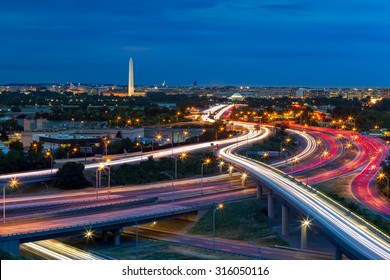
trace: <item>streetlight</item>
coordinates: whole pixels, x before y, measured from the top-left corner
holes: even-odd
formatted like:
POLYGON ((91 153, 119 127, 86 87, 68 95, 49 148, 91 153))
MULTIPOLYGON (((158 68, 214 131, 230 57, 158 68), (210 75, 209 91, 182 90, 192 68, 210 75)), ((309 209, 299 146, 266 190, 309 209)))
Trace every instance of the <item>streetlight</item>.
POLYGON ((179 116, 181 113, 182 112, 177 112, 176 116, 176 120, 177 124, 179 121, 178 120, 179 116))
POLYGON ((298 162, 299 158, 296 156, 291 160, 290 173, 292 173, 293 167, 293 163, 294 163, 298 162))
POLYGON ((310 225, 310 220, 306 219, 301 222, 301 249, 307 249, 307 229, 310 225))
POLYGON ((137 148, 139 146, 141 150, 141 159, 142 161, 143 152, 143 148, 141 143, 139 142, 137 142, 136 145, 137 148))
POLYGON ((104 168, 104 164, 102 163, 100 163, 98 168, 96 170, 96 198, 98 201, 99 197, 99 189, 101 185, 101 172, 104 168))
POLYGON ((33 146, 35 150, 35 153, 37 153, 38 146, 37 143, 34 143, 33 146))
POLYGON ((207 165, 211 163, 211 159, 210 158, 207 158, 202 162, 201 167, 201 193, 203 196, 203 173, 204 165, 207 165))
POLYGON ((325 159, 329 154, 330 153, 326 150, 321 154, 320 159, 320 167, 322 164, 322 157, 325 161, 325 159))
POLYGON ((380 174, 379 172, 378 178, 381 179, 385 179, 386 181, 386 196, 389 197, 389 178, 384 174, 386 173, 382 172, 380 174))
POLYGON ((225 163, 223 163, 225 162, 221 160, 218 165, 219 167, 219 173, 221 174, 222 173, 222 169, 225 163))
MULTIPOLYGON (((4 185, 3 188, 3 223, 7 222, 6 221, 6 199, 5 195, 6 185, 4 185)), ((17 187, 18 183, 18 180, 14 178, 9 182, 11 189, 15 187, 17 187)))
POLYGON ((51 158, 51 173, 52 175, 53 165, 53 156, 50 150, 49 150, 47 151, 46 152, 46 156, 51 158))
POLYGON ((118 122, 119 124, 119 120, 121 120, 121 117, 119 115, 116 120, 117 120, 117 127, 119 126, 118 122))
POLYGON ((183 134, 183 140, 185 143, 187 136, 188 138, 189 132, 187 130, 184 130, 182 134, 183 134))
POLYGON ((162 137, 163 136, 159 133, 157 133, 155 137, 152 141, 152 151, 154 151, 154 143, 156 139, 158 143, 160 140, 161 142, 162 137))
POLYGON ((245 187, 245 183, 247 178, 247 174, 245 173, 243 173, 241 177, 241 183, 242 187, 245 187))
POLYGON ((110 162, 112 160, 108 159, 107 158, 105 168, 109 169, 108 170, 108 180, 107 185, 108 191, 107 190, 108 195, 108 198, 110 198, 110 184, 111 186, 110 177, 110 172, 111 174, 110 169, 111 169, 110 162))
MULTIPOLYGON (((180 159, 182 160, 187 158, 187 154, 186 152, 182 152, 179 157, 179 160, 180 159)), ((175 174, 174 174, 175 176, 175 180, 177 180, 177 162, 178 158, 175 157, 175 174)))
POLYGON ((102 136, 102 140, 104 145, 104 152, 106 156, 108 153, 108 146, 110 143, 109 137, 108 136, 104 136, 103 138, 102 136))
POLYGON ((224 206, 221 202, 215 209, 214 207, 213 214, 213 250, 215 250, 215 215, 217 210, 222 210, 224 206))
POLYGON ((229 167, 229 178, 233 177, 232 176, 233 170, 234 168, 231 164, 229 167))

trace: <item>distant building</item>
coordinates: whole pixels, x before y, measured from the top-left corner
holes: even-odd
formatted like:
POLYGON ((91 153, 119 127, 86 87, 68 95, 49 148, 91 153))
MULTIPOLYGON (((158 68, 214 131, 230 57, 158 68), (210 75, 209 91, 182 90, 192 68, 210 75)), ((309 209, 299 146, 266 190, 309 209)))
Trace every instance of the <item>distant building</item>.
POLYGON ((233 95, 228 98, 234 102, 239 102, 244 100, 244 97, 239 93, 234 93, 233 95))
POLYGON ((300 89, 296 90, 296 94, 295 95, 296 98, 303 98, 304 96, 304 92, 305 94, 306 89, 302 88, 298 88, 300 89))
POLYGON ((32 140, 35 141, 43 143, 44 150, 45 149, 50 149, 54 150, 58 148, 63 145, 68 145, 73 146, 80 142, 80 140, 82 140, 88 144, 91 145, 99 144, 101 141, 101 137, 96 137, 80 136, 58 133, 60 134, 33 134, 32 136, 32 140))
POLYGON ((33 131, 35 128, 35 120, 33 119, 29 119, 25 118, 23 122, 24 131, 33 131))

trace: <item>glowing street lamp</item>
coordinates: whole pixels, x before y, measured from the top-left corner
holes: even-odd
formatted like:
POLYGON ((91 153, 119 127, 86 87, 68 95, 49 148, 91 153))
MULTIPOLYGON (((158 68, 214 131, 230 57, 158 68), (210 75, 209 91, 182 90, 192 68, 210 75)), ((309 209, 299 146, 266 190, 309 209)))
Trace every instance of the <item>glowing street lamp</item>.
POLYGON ((104 163, 100 163, 97 169, 96 170, 96 198, 98 201, 99 197, 99 189, 101 186, 101 175, 102 171, 104 168, 104 163))
POLYGON ((307 249, 307 230, 311 223, 310 220, 306 219, 301 222, 301 249, 307 249))
POLYGON ((218 203, 218 206, 214 208, 213 213, 213 250, 215 250, 215 214, 217 210, 221 210, 225 207, 224 206, 221 202, 219 205, 218 203))
POLYGON ((243 173, 241 177, 241 186, 244 187, 245 187, 246 180, 247 178, 247 174, 245 173, 243 173))
MULTIPOLYGON (((179 157, 179 159, 183 160, 187 158, 187 154, 186 152, 182 152, 179 157)), ((177 180, 177 162, 178 158, 175 157, 175 180, 177 180)))
MULTIPOLYGON (((4 185, 3 188, 3 223, 7 222, 6 221, 6 199, 5 195, 6 187, 8 185, 4 185)), ((9 183, 9 184, 11 188, 12 189, 16 187, 17 187, 18 183, 18 180, 15 178, 13 178, 9 183)))
POLYGON ((110 187, 111 183, 110 180, 111 182, 110 178, 111 174, 109 173, 111 173, 110 168, 111 170, 111 166, 110 164, 111 160, 109 158, 108 160, 107 158, 105 167, 108 171, 108 175, 107 190, 107 194, 109 199, 110 197, 110 187))
POLYGON ((87 229, 84 235, 84 236, 87 240, 93 238, 93 231, 89 229, 88 230, 87 229))
POLYGON ((221 160, 218 165, 219 167, 219 173, 221 174, 222 173, 222 169, 225 163, 223 163, 225 162, 221 160))
POLYGON ((203 181, 204 165, 207 165, 211 163, 211 159, 209 158, 207 158, 202 162, 201 167, 201 193, 203 196, 203 181))
POLYGON ((229 178, 233 177, 232 176, 233 170, 234 168, 231 164, 229 167, 229 178))
POLYGON ((53 156, 50 150, 49 150, 47 151, 46 152, 46 156, 51 158, 51 172, 52 174, 53 166, 53 156))
POLYGON ((292 173, 293 169, 293 163, 297 163, 299 160, 299 159, 296 155, 291 161, 290 169, 290 173, 292 173))
POLYGON ((34 143, 33 146, 35 150, 35 153, 37 153, 37 149, 38 147, 37 143, 34 143))
POLYGON ((136 145, 136 147, 140 147, 141 153, 141 159, 142 161, 143 151, 143 147, 141 143, 139 142, 137 142, 136 145))

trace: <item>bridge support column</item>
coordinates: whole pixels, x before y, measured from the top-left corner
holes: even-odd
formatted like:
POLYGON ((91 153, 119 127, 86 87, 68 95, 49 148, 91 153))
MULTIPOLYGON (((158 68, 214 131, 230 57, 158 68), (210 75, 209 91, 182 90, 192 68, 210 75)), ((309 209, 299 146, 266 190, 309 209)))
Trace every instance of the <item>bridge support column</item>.
POLYGON ((113 231, 114 237, 114 245, 116 246, 120 246, 120 236, 122 232, 123 234, 123 230, 121 227, 120 229, 116 229, 113 231))
POLYGON ((290 208, 285 204, 286 205, 282 205, 282 235, 284 236, 288 236, 289 234, 289 222, 290 208))
POLYGON ((19 239, 12 239, 14 240, 9 240, 1 241, 0 244, 0 249, 6 252, 16 256, 19 256, 19 239))
POLYGON ((275 204, 275 199, 271 190, 268 194, 268 217, 272 219, 275 218, 275 209, 274 202, 275 204))
POLYGON ((335 260, 341 260, 342 258, 342 253, 338 245, 335 250, 335 260))
POLYGON ((307 249, 307 233, 308 225, 305 221, 301 222, 301 249, 307 249))
POLYGON ((257 187, 257 198, 259 205, 261 204, 262 192, 262 187, 260 183, 261 182, 258 182, 257 187))
POLYGON ((102 231, 102 236, 103 242, 107 242, 108 240, 108 231, 102 231))

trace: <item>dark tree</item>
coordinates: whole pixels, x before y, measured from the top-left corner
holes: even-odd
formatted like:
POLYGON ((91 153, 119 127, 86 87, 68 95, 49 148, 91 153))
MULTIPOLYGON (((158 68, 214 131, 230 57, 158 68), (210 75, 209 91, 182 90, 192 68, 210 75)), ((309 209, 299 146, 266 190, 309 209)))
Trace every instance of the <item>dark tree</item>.
POLYGON ((67 162, 58 170, 57 174, 57 178, 54 185, 57 187, 64 189, 80 189, 86 187, 88 187, 92 185, 85 177, 83 172, 84 168, 84 165, 80 163, 72 162, 67 162))

